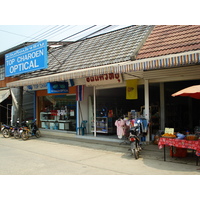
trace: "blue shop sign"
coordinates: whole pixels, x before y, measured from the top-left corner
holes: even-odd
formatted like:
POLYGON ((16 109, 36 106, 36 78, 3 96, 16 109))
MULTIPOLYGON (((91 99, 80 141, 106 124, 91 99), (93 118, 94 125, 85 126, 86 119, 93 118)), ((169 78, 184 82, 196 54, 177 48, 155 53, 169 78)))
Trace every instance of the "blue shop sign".
POLYGON ((48 59, 47 52, 47 40, 43 40, 43 41, 33 44, 17 50, 9 53, 5 55, 5 75, 6 77, 13 76, 38 70, 44 69, 48 67, 47 60, 48 59))
POLYGON ((47 91, 49 94, 52 93, 69 93, 68 86, 68 82, 50 82, 52 83, 47 83, 47 91))

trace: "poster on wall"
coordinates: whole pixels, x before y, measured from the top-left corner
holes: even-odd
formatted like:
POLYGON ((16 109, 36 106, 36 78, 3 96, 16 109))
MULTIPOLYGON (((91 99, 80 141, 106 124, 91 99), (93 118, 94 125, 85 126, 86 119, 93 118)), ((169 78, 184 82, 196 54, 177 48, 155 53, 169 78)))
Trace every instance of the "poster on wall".
POLYGON ((70 110, 70 116, 75 116, 75 114, 74 110, 70 110))
POLYGON ((138 99, 137 83, 138 80, 136 79, 132 79, 134 80, 127 80, 126 83, 126 99, 138 99))
POLYGON ((56 93, 69 93, 68 84, 68 82, 51 82, 47 83, 47 91, 49 94, 56 93))
POLYGON ((17 50, 9 53, 5 55, 5 76, 8 77, 17 75, 34 71, 44 69, 48 67, 48 62, 47 44, 47 40, 42 40, 44 41, 41 41, 17 50))

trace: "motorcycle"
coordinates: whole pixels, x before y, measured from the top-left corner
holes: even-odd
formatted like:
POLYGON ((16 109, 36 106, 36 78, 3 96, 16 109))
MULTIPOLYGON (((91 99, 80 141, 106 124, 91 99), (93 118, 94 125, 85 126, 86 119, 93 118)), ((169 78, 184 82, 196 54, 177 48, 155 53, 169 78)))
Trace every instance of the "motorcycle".
POLYGON ((139 158, 139 154, 142 149, 141 146, 141 140, 140 142, 141 134, 141 122, 140 124, 139 119, 135 124, 134 122, 134 126, 129 130, 130 135, 129 133, 129 139, 131 147, 131 152, 133 156, 134 154, 135 159, 138 159, 139 158))
POLYGON ((39 129, 36 124, 36 120, 29 126, 24 126, 23 129, 21 136, 23 140, 25 140, 30 139, 28 138, 34 136, 38 138, 41 137, 41 134, 39 129))
POLYGON ((3 137, 8 138, 12 136, 14 136, 14 128, 11 126, 4 124, 1 126, 1 132, 2 130, 3 137))
MULTIPOLYGON (((23 131, 23 127, 19 126, 19 121, 17 121, 14 132, 14 135, 15 139, 21 138, 21 135, 23 131)), ((22 122, 22 126, 23 124, 25 122, 22 122)))

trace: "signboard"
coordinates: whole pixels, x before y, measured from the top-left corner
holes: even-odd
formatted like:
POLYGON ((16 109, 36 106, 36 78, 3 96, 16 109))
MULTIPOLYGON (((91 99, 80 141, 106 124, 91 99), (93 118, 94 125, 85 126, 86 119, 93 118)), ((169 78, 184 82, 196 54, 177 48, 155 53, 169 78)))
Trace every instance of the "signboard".
MULTIPOLYGON (((47 88, 47 83, 42 83, 40 84, 36 84, 32 85, 24 86, 24 90, 27 91, 33 91, 42 90, 46 90, 47 88)), ((70 80, 65 80, 65 82, 68 82, 68 87, 70 87, 74 86, 74 80, 72 79, 68 79, 70 80)))
POLYGON ((53 82, 51 83, 47 83, 47 91, 49 94, 52 93, 67 93, 69 92, 68 87, 68 82, 53 82))
POLYGON ((36 84, 32 85, 24 86, 24 90, 27 91, 33 91, 42 90, 46 90, 47 88, 47 83, 43 83, 41 84, 36 84))
POLYGON ((5 75, 6 77, 13 76, 21 74, 38 70, 44 69, 48 67, 47 62, 47 40, 43 40, 43 41, 30 45, 12 52, 5 55, 5 75))
POLYGON ((112 73, 110 73, 108 74, 98 75, 90 77, 87 77, 86 80, 86 86, 91 86, 104 85, 111 84, 122 83, 122 78, 121 74, 117 73, 116 74, 112 73))
POLYGON ((165 128, 165 133, 172 134, 174 134, 174 128, 165 128))

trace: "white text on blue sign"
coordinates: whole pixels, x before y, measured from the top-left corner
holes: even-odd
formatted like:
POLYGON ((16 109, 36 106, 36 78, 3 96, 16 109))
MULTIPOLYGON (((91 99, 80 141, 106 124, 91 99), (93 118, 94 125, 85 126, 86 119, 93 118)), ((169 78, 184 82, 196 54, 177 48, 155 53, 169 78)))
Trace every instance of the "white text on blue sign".
POLYGON ((20 74, 42 69, 47 68, 47 42, 48 41, 44 40, 43 41, 33 44, 5 55, 5 61, 6 77, 11 76, 19 75, 20 74))

